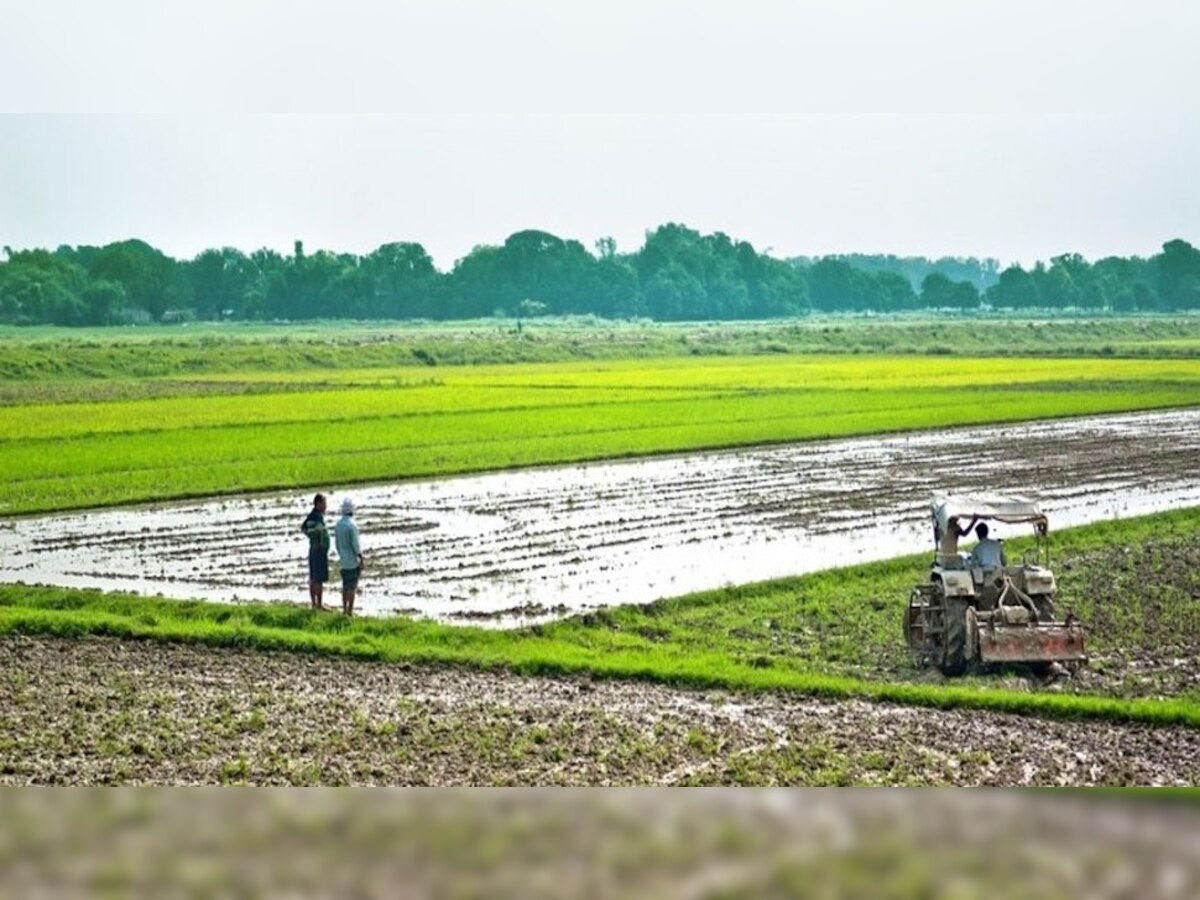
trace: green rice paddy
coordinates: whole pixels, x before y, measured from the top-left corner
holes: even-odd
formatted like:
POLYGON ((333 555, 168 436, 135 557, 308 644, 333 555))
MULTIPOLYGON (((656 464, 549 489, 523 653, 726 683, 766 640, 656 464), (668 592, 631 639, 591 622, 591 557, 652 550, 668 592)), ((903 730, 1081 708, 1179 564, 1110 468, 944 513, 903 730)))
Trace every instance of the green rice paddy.
POLYGON ((83 399, 93 382, 71 382, 69 399, 48 403, 34 393, 0 407, 0 466, 6 475, 0 513, 11 514, 317 485, 328 487, 523 466, 973 424, 1193 405, 1200 401, 1200 360, 785 356, 759 356, 537 363, 446 368, 415 367, 207 376, 186 382, 145 378, 119 398, 83 399), (128 396, 138 386, 146 397, 128 396))

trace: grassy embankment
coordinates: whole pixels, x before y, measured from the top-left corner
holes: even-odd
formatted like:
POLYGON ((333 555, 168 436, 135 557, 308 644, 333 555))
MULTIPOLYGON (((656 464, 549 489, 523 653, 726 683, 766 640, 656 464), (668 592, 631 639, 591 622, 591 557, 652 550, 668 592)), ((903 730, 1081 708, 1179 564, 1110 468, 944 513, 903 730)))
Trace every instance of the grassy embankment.
MULTIPOLYGON (((117 392, 108 378, 9 381, 0 415, 0 465, 6 475, 0 513, 9 514, 269 489, 396 479, 533 465, 937 427, 1191 405, 1200 402, 1200 359, 1076 359, 801 356, 759 356, 541 363, 444 368, 416 367, 345 370, 254 371, 189 379, 138 378, 117 392)), ((161 348, 142 348, 149 358, 161 348)))
POLYGON ((913 314, 880 317, 822 316, 767 322, 680 323, 616 322, 594 319, 490 320, 444 323, 382 323, 318 322, 291 324, 205 324, 119 328, 0 327, 0 380, 40 381, 48 378, 121 379, 225 373, 494 364, 579 360, 775 354, 864 354, 981 356, 1073 356, 1200 357, 1200 315, 1076 317, 913 314))
MULTIPOLYGON (((999 710, 1053 717, 1103 719, 1200 727, 1200 694, 1192 686, 1167 699, 1137 695, 1155 685, 1126 680, 1112 686, 1110 696, 1082 693, 1081 685, 1053 692, 1014 688, 1012 680, 990 676, 943 684, 927 681, 908 664, 899 631, 900 613, 910 585, 923 577, 929 557, 921 555, 765 583, 715 591, 508 632, 400 619, 347 619, 294 606, 252 604, 235 606, 21 586, 0 587, 0 634, 93 635, 343 655, 360 659, 505 668, 523 674, 586 674, 600 678, 640 679, 699 688, 794 691, 809 696, 870 699, 931 707, 999 710)), ((1200 659, 1200 578, 1196 565, 1200 508, 1067 530, 1055 538, 1063 598, 1088 622, 1091 653, 1110 661, 1145 652, 1155 655, 1188 654, 1200 659)))

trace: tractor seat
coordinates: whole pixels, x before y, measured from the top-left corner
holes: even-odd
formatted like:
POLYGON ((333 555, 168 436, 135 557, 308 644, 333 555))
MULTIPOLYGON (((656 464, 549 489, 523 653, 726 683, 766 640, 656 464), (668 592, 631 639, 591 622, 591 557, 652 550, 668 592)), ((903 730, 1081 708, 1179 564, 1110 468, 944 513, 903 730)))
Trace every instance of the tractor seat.
POLYGON ((968 554, 960 551, 956 554, 948 554, 940 553, 936 554, 936 561, 942 565, 944 569, 960 570, 968 568, 968 554))
POLYGON ((1002 583, 1004 570, 1003 567, 988 567, 970 566, 973 582, 977 588, 989 584, 999 587, 1002 583))

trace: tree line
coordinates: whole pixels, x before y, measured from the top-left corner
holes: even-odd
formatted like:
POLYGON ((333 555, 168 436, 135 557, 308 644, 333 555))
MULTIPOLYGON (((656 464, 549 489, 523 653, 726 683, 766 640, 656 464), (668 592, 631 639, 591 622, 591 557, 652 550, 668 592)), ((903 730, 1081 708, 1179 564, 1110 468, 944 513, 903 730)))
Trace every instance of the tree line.
POLYGON ((177 260, 139 239, 105 245, 16 250, 6 247, 0 266, 0 322, 19 324, 102 325, 188 320, 447 319, 587 314, 611 318, 648 318, 661 321, 763 319, 802 315, 814 311, 894 312, 918 309, 1077 309, 1097 311, 1174 311, 1200 308, 1200 251, 1184 240, 1169 240, 1154 257, 1109 257, 1091 262, 1076 254, 1064 254, 1026 269, 1016 264, 1001 270, 996 260, 849 255, 780 260, 719 232, 708 235, 673 222, 649 231, 640 250, 621 254, 611 238, 600 239, 590 251, 581 242, 534 230, 518 231, 500 245, 478 246, 443 273, 419 243, 388 243, 363 256, 320 250, 309 254, 298 240, 289 256, 272 250, 208 249, 189 260, 177 260))
MULTIPOLYGON (((888 254, 869 254, 855 253, 828 256, 823 258, 846 262, 853 268, 872 274, 888 272, 903 276, 909 281, 915 290, 919 291, 925 277, 935 272, 939 273, 954 281, 968 281, 981 293, 996 282, 1001 268, 999 260, 992 258, 960 257, 944 257, 933 259, 922 257, 904 257, 888 254)), ((822 257, 793 257, 788 261, 806 268, 819 261, 822 257)))

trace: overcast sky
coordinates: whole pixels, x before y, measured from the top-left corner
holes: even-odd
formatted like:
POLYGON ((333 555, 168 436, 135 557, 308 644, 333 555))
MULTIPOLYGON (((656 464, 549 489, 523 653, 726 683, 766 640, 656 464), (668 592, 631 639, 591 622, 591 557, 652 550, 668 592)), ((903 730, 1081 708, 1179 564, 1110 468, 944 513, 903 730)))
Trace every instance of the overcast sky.
POLYGON ((444 268, 476 244, 500 242, 515 229, 537 227, 586 241, 611 234, 626 251, 640 246, 644 230, 667 220, 729 233, 782 256, 852 251, 996 256, 1026 262, 1074 249, 1088 256, 1153 252, 1169 237, 1200 241, 1200 4, 1181 2, 754 2, 466 2, 323 3, 0 0, 0 211, 0 243, 18 247, 103 242, 137 235, 179 257, 218 245, 288 249, 297 237, 309 246, 363 252, 392 240, 420 240, 444 268))

